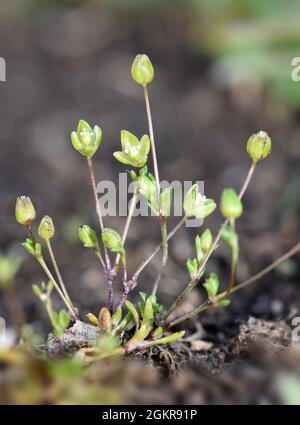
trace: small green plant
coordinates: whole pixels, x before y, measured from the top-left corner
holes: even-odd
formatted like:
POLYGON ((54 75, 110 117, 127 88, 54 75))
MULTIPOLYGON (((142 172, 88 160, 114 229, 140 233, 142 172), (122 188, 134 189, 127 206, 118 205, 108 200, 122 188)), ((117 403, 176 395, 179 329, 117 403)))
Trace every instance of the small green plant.
MULTIPOLYGON (((105 227, 101 208, 97 194, 93 160, 102 140, 102 129, 97 125, 92 128, 85 120, 80 120, 77 130, 71 133, 72 146, 86 159, 98 221, 100 234, 85 223, 78 230, 79 238, 83 246, 93 251, 99 261, 107 282, 107 305, 101 307, 98 314, 88 313, 87 318, 89 323, 96 327, 100 334, 112 341, 108 350, 101 351, 101 344, 93 349, 86 349, 95 354, 94 358, 101 358, 115 354, 125 354, 137 350, 144 350, 155 345, 167 344, 182 338, 186 332, 169 332, 172 328, 212 307, 223 308, 229 305, 232 293, 257 280, 300 249, 299 243, 282 257, 250 279, 237 285, 235 281, 239 255, 239 241, 236 223, 243 213, 242 199, 259 161, 263 160, 271 152, 271 140, 266 132, 260 131, 249 138, 246 147, 251 160, 250 169, 238 193, 232 188, 225 189, 221 195, 220 208, 224 221, 215 237, 209 228, 195 236, 195 258, 187 260, 186 264, 189 280, 182 291, 168 308, 158 303, 157 290, 168 260, 168 243, 189 218, 203 219, 213 213, 217 207, 216 202, 200 193, 198 185, 194 184, 185 195, 183 203, 184 215, 172 230, 168 232, 168 219, 170 215, 172 203, 172 188, 161 189, 148 88, 154 77, 154 69, 147 55, 137 55, 133 62, 131 73, 134 81, 142 87, 147 115, 149 135, 143 135, 140 139, 125 129, 121 131, 121 150, 114 153, 115 159, 122 164, 134 167, 129 171, 135 187, 123 233, 119 234, 115 229, 105 227), (129 275, 127 269, 126 240, 135 208, 139 197, 145 198, 161 229, 161 242, 149 257, 144 260, 135 273, 129 275), (207 262, 222 240, 231 250, 231 271, 225 291, 220 292, 220 281, 216 273, 211 273, 208 277, 204 278, 207 262), (130 294, 137 286, 142 272, 159 251, 163 251, 161 269, 148 294, 140 292, 141 301, 136 306, 128 299, 130 294), (207 295, 207 300, 193 310, 177 317, 173 314, 196 286, 201 284, 207 295), (116 301, 114 295, 114 289, 120 274, 122 291, 120 298, 116 301), (153 165, 153 174, 149 173, 148 165, 151 150, 153 165)), ((27 229, 28 236, 23 245, 24 249, 35 258, 46 274, 49 284, 40 286, 34 285, 32 290, 45 306, 56 337, 62 337, 71 322, 80 320, 79 311, 72 302, 61 274, 52 247, 55 231, 53 220, 48 216, 43 217, 38 228, 38 234, 46 246, 55 274, 51 272, 44 257, 42 244, 37 240, 32 226, 36 216, 35 209, 29 197, 24 196, 17 198, 16 209, 16 220, 27 229), (56 290, 65 308, 57 312, 52 308, 51 293, 56 290)))

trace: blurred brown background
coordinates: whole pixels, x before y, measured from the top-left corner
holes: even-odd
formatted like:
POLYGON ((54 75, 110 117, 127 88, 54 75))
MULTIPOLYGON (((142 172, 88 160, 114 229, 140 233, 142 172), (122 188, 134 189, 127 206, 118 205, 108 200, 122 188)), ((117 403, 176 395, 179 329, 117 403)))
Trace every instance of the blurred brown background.
MULTIPOLYGON (((238 277, 244 279, 260 269, 299 239, 300 128, 299 124, 300 84, 291 80, 291 59, 300 55, 300 5, 298 1, 178 0, 163 1, 155 0, 99 1, 2 0, 0 10, 0 55, 7 61, 7 81, 0 83, 1 172, 0 247, 2 255, 20 255, 23 259, 16 281, 16 292, 24 307, 27 319, 38 327, 45 314, 37 299, 31 294, 31 283, 40 283, 44 276, 38 266, 19 246, 25 235, 14 219, 14 205, 16 196, 26 194, 32 197, 39 217, 47 213, 54 218, 57 230, 54 246, 71 293, 84 314, 88 311, 96 312, 105 299, 105 283, 97 262, 89 251, 82 248, 77 240, 77 225, 84 223, 96 226, 94 209, 86 166, 83 159, 72 149, 69 136, 80 118, 101 126, 104 135, 102 145, 95 158, 97 178, 117 181, 118 173, 126 170, 112 158, 113 151, 118 150, 120 142, 119 132, 123 128, 140 135, 148 131, 141 89, 131 80, 130 69, 133 57, 138 53, 148 53, 155 67, 155 79, 150 88, 150 93, 161 178, 170 180, 205 180, 205 194, 218 200, 225 185, 238 189, 251 164, 244 148, 250 133, 265 129, 273 139, 272 155, 259 166, 245 199, 245 213, 238 225, 241 236, 241 258, 238 277)), ((235 296, 230 311, 236 316, 286 317, 293 307, 299 308, 298 263, 296 258, 281 270, 265 279, 263 283, 235 296)), ((185 261, 193 252, 194 229, 183 230, 170 245, 171 258, 166 275, 161 284, 160 295, 167 303, 181 289, 187 280, 185 261)), ((130 270, 133 271, 159 241, 160 235, 155 218, 134 219, 128 240, 130 270)), ((210 263, 209 268, 226 277, 228 272, 228 253, 225 246, 210 263)), ((143 275, 139 286, 147 291, 160 263, 159 255, 143 275)), ((204 223, 215 231, 221 219, 218 211, 204 223)), ((122 231, 124 218, 105 219, 106 224, 122 231)), ((202 295, 196 291, 184 309, 200 302, 202 295)), ((7 320, 12 321, 6 306, 0 298, 0 312, 7 320)))

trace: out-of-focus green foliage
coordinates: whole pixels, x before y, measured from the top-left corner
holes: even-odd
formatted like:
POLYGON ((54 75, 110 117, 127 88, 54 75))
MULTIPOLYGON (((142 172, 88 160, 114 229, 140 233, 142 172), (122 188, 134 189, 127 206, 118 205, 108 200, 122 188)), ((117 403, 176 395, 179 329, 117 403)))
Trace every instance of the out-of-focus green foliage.
POLYGON ((100 361, 88 368, 84 368, 81 360, 76 357, 61 359, 47 359, 21 349, 16 350, 12 349, 8 351, 0 351, 0 362, 2 369, 5 373, 0 383, 0 404, 98 404, 119 404, 124 401, 124 397, 120 375, 122 368, 120 361, 106 361, 105 369, 100 361))
POLYGON ((295 376, 290 374, 284 374, 279 377, 277 384, 277 388, 282 404, 287 405, 300 405, 300 380, 299 376, 295 376))

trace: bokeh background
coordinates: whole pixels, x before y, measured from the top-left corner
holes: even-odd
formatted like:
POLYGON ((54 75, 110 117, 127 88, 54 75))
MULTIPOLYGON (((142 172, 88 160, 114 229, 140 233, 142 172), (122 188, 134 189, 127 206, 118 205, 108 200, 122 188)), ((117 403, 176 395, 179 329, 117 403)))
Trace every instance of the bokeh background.
MULTIPOLYGON (((80 118, 101 126, 104 134, 102 145, 95 158, 96 180, 109 179, 117 182, 118 173, 126 171, 111 155, 120 146, 120 129, 126 129, 138 135, 148 132, 142 90, 131 80, 130 69, 133 57, 138 53, 148 53, 155 67, 155 79, 150 88, 150 93, 161 178, 169 180, 204 180, 206 194, 218 200, 225 185, 239 189, 251 163, 244 147, 252 132, 266 130, 274 142, 271 156, 259 166, 245 199, 245 213, 238 226, 241 236, 241 260, 238 273, 238 280, 247 278, 277 257, 299 239, 300 129, 300 82, 292 82, 291 60, 300 54, 299 1, 179 0, 57 0, 0 0, 0 54, 7 61, 7 82, 0 82, 0 167, 1 171, 0 246, 2 256, 18 256, 22 260, 15 281, 13 297, 4 289, 0 299, 0 314, 13 325, 12 311, 17 308, 12 300, 19 299, 27 321, 44 334, 50 329, 42 307, 31 292, 31 285, 44 279, 42 271, 19 247, 24 235, 14 218, 15 197, 25 194, 32 196, 39 218, 48 213, 54 218, 57 230, 54 245, 65 279, 76 304, 80 305, 83 317, 89 310, 95 314, 105 299, 105 283, 96 260, 89 251, 82 248, 77 239, 77 227, 84 223, 97 226, 85 161, 70 146, 70 134, 80 118)), ((220 324, 253 315, 264 318, 283 319, 300 311, 299 262, 296 257, 258 284, 236 295, 229 309, 206 316, 203 323, 212 323, 217 315, 220 324)), ((160 298, 168 304, 188 280, 184 261, 193 255, 194 228, 181 231, 170 244, 170 262, 160 288, 160 298)), ((128 238, 129 268, 132 272, 159 241, 160 233, 155 218, 134 219, 128 238)), ((209 270, 218 272, 224 278, 229 274, 228 252, 224 246, 210 263, 209 270)), ((159 255, 142 276, 139 288, 147 291, 159 268, 159 255)), ((186 311, 201 302, 204 294, 196 290, 182 308, 186 311)), ((216 231, 221 219, 218 211, 204 223, 216 231)), ((107 218, 106 224, 122 231, 124 218, 107 218)), ((219 331, 218 338, 224 338, 224 331, 219 331)))

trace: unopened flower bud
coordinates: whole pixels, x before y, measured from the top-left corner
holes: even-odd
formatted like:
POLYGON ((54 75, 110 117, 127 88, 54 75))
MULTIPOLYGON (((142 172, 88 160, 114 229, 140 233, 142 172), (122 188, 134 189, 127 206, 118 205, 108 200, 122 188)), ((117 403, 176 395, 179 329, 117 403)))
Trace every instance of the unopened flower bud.
POLYGON ((201 244, 201 238, 198 234, 195 238, 195 245, 197 256, 197 260, 199 264, 201 264, 205 256, 205 255, 202 249, 201 244))
POLYGON ((146 175, 143 174, 138 177, 138 188, 139 192, 147 201, 154 214, 158 214, 159 210, 158 199, 157 186, 155 181, 150 174, 146 175))
POLYGON ((171 187, 166 187, 168 188, 164 189, 160 195, 160 210, 163 217, 169 217, 171 212, 172 203, 173 193, 173 188, 171 187))
POLYGON ((211 301, 214 301, 215 297, 217 294, 219 287, 219 281, 218 277, 215 273, 211 273, 208 279, 206 279, 205 283, 202 285, 205 287, 208 296, 211 301))
POLYGON ((188 259, 186 263, 186 266, 189 273, 191 279, 194 279, 196 277, 198 268, 198 264, 197 259, 188 259))
POLYGON ((95 249, 99 246, 97 236, 94 230, 87 225, 82 225, 84 226, 80 226, 78 232, 79 238, 82 243, 84 247, 89 248, 95 249))
POLYGON ((221 206, 220 206, 223 216, 228 219, 235 219, 241 216, 243 212, 243 206, 241 201, 237 194, 232 188, 227 188, 229 189, 224 189, 221 199, 221 206))
POLYGON ((43 294, 42 290, 41 289, 38 285, 34 284, 32 286, 32 290, 34 294, 35 295, 39 298, 42 298, 43 294))
POLYGON ((39 226, 38 231, 39 236, 46 241, 48 241, 53 237, 55 233, 55 229, 54 224, 52 218, 46 215, 42 219, 39 226))
POLYGON ((73 131, 71 134, 71 138, 72 144, 75 150, 76 150, 83 155, 89 157, 93 156, 97 150, 102 140, 102 131, 100 127, 96 126, 92 129, 88 123, 84 120, 80 120, 78 125, 77 132, 73 131))
POLYGON ((201 247, 203 252, 206 253, 208 252, 211 247, 212 243, 213 243, 213 239, 211 231, 208 229, 206 229, 203 233, 201 237, 201 247))
POLYGON ((247 151, 250 157, 254 163, 267 157, 271 151, 272 143, 270 138, 266 132, 265 131, 261 131, 257 133, 252 135, 248 140, 247 145, 247 151))
POLYGON ((31 224, 34 220, 36 216, 35 209, 31 201, 30 197, 26 196, 21 196, 17 198, 15 209, 15 214, 17 222, 21 224, 22 225, 27 225, 31 224))
POLYGON ((109 228, 105 228, 102 233, 102 239, 104 246, 108 249, 113 252, 118 252, 120 253, 124 251, 123 245, 122 244, 122 240, 121 236, 118 232, 113 229, 109 228))
POLYGON ((144 85, 144 86, 152 82, 152 81, 154 77, 154 69, 152 64, 149 58, 146 54, 138 54, 135 58, 132 65, 131 72, 132 77, 134 81, 138 84, 144 85))

